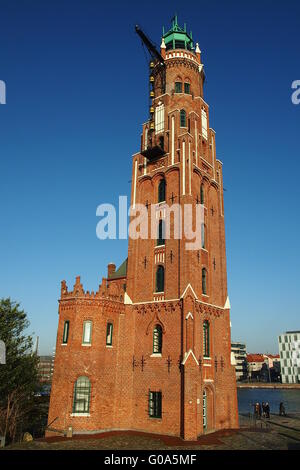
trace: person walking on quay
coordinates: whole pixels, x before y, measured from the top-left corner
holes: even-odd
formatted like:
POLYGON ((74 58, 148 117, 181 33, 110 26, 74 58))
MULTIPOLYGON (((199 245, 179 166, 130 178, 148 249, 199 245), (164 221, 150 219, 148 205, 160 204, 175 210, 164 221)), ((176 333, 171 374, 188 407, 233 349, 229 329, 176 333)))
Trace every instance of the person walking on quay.
POLYGON ((283 402, 280 402, 279 409, 279 416, 286 416, 285 409, 283 402))
POLYGON ((268 418, 269 420, 270 416, 270 407, 268 401, 265 405, 265 410, 266 418, 268 418))
POLYGON ((260 403, 258 403, 258 409, 259 417, 261 420, 262 412, 262 408, 260 403))
POLYGON ((265 418, 266 416, 266 406, 265 402, 262 402, 262 417, 265 418))

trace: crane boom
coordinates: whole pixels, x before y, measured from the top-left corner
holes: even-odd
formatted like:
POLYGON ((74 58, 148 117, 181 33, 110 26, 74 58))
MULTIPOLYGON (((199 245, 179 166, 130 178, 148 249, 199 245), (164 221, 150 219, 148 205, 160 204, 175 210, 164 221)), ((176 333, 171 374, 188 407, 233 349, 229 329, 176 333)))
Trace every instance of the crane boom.
POLYGON ((152 58, 154 59, 154 58, 158 60, 161 64, 164 64, 164 60, 160 53, 157 50, 155 46, 145 34, 137 24, 135 27, 136 34, 137 33, 138 34, 143 42, 147 48, 152 58))

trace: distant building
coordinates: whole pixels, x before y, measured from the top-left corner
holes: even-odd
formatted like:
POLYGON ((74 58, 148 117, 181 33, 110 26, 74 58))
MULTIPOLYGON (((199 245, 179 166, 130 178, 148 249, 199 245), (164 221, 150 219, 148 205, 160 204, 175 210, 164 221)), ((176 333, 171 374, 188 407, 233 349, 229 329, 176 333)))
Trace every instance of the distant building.
POLYGON ((53 371, 53 365, 54 363, 53 356, 39 356, 38 371, 39 371, 40 381, 43 383, 51 383, 52 379, 53 371))
POLYGON ((234 342, 236 343, 231 343, 231 352, 234 357, 234 361, 236 373, 236 377, 237 381, 245 380, 248 376, 247 371, 247 359, 246 346, 244 343, 234 342))
POLYGON ((248 378, 252 380, 262 381, 267 382, 276 382, 280 381, 280 355, 264 354, 247 354, 248 372, 248 378))
POLYGON ((279 348, 282 380, 282 383, 300 383, 300 331, 287 331, 287 332, 279 336, 279 348))
POLYGON ((262 367, 265 362, 265 360, 263 354, 248 354, 247 356, 248 370, 248 378, 256 380, 260 380, 261 371, 262 367))

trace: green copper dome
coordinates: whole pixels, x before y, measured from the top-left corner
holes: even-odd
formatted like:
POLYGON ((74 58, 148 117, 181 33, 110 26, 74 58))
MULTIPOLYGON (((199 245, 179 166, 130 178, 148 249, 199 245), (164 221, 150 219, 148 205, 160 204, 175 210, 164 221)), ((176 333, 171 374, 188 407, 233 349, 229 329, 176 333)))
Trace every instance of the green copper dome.
POLYGON ((172 20, 172 27, 166 34, 163 27, 163 38, 166 46, 166 50, 175 49, 183 49, 192 50, 194 49, 192 37, 192 31, 189 35, 186 30, 186 24, 183 29, 178 25, 177 14, 172 20))

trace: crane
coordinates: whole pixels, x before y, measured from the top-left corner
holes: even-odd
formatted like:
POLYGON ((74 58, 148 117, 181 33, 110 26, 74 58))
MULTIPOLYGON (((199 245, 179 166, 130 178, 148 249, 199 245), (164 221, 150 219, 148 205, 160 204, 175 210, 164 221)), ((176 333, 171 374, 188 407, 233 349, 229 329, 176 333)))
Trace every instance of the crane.
POLYGON ((142 30, 139 25, 136 25, 135 28, 136 33, 137 33, 147 48, 153 60, 157 59, 160 63, 162 65, 164 64, 164 60, 160 53, 157 50, 155 46, 142 30))
POLYGON ((154 113, 155 109, 154 104, 155 96, 155 92, 161 95, 165 93, 166 71, 165 63, 164 59, 157 49, 153 42, 152 42, 142 30, 139 25, 135 25, 135 30, 139 37, 141 38, 142 42, 146 47, 151 57, 150 66, 150 74, 149 81, 150 85, 149 94, 150 103, 149 109, 150 113, 148 143, 147 148, 141 153, 149 159, 155 158, 163 154, 164 154, 164 148, 163 137, 160 137, 160 141, 158 145, 154 136, 153 137, 154 125, 154 113), (160 80, 157 81, 154 77, 160 75, 160 80))

